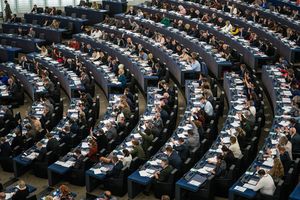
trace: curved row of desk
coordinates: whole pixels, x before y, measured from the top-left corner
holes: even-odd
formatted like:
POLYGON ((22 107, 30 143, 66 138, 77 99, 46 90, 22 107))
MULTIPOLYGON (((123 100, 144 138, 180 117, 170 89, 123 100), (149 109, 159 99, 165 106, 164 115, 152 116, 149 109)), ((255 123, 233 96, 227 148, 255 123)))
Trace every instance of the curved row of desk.
MULTIPOLYGON (((208 44, 188 35, 184 32, 180 32, 179 30, 173 28, 170 32, 170 29, 166 28, 161 24, 152 22, 153 21, 127 15, 116 15, 115 18, 117 19, 126 21, 128 23, 129 20, 143 26, 144 28, 148 28, 152 31, 157 32, 176 40, 177 41, 186 48, 188 48, 193 51, 199 53, 200 58, 202 59, 209 68, 212 73, 218 78, 222 78, 222 72, 226 69, 231 69, 232 63, 223 58, 219 57, 211 52, 212 47, 208 44)), ((185 81, 189 74, 194 73, 188 66, 182 66, 180 70, 175 70, 173 66, 171 62, 166 62, 171 72, 180 83, 184 85, 184 81, 185 81)), ((166 54, 170 53, 169 57, 173 56, 174 52, 168 49, 166 54)), ((150 10, 145 8, 147 7, 136 6, 137 9, 150 10)), ((184 62, 176 60, 174 59, 177 62, 184 63, 184 62)), ((163 50, 163 48, 160 49, 163 50)), ((154 12, 156 11, 151 11, 154 12)))
MULTIPOLYGON (((227 33, 227 34, 223 32, 217 27, 212 24, 201 22, 201 20, 197 18, 192 18, 188 15, 181 15, 177 12, 168 10, 166 13, 166 10, 150 7, 140 6, 136 6, 136 8, 151 14, 158 14, 163 15, 168 18, 172 20, 182 20, 184 24, 189 24, 195 27, 199 30, 207 31, 214 36, 219 40, 223 41, 240 54, 242 54, 245 63, 252 68, 256 68, 262 63, 272 59, 264 54, 264 53, 253 47, 251 47, 249 43, 242 38, 238 36, 233 36, 227 33)), ((222 70, 221 66, 214 67, 210 64, 207 65, 211 67, 210 69, 215 75, 219 77, 224 70, 222 70)), ((189 36, 180 36, 177 31, 174 33, 167 31, 164 35, 171 35, 175 34, 175 36, 180 37, 184 37, 180 41, 182 45, 187 41, 189 36)), ((195 45, 191 40, 189 46, 190 47, 197 47, 195 50, 199 51, 199 45, 195 45)), ((207 44, 205 44, 205 49, 209 50, 211 49, 207 49, 207 44)), ((214 57, 217 54, 213 54, 214 57)), ((206 58, 203 55, 202 58, 206 58)), ((203 60, 207 62, 206 59, 203 60)), ((175 29, 170 29, 173 30, 175 29)), ((219 59, 214 59, 217 60, 219 59)))
POLYGON ((281 14, 274 12, 269 9, 264 9, 264 8, 253 5, 250 5, 240 0, 230 0, 229 3, 229 5, 235 5, 235 7, 242 11, 248 10, 252 12, 258 12, 259 16, 264 18, 271 19, 284 26, 286 26, 299 32, 300 32, 300 21, 291 18, 286 15, 281 14))
POLYGON ((43 82, 41 78, 36 74, 28 71, 29 70, 23 69, 22 68, 22 67, 17 65, 13 63, 2 63, 4 64, 0 64, 0 70, 6 72, 11 76, 15 76, 23 84, 24 88, 32 100, 37 100, 42 96, 47 93, 47 91, 43 84, 43 82))
POLYGON ((117 37, 121 38, 122 37, 128 38, 128 37, 136 44, 140 44, 146 49, 154 55, 154 57, 158 58, 166 65, 169 70, 173 75, 178 83, 182 84, 184 81, 185 73, 191 73, 191 70, 188 70, 187 65, 187 63, 183 62, 179 62, 178 58, 173 57, 168 54, 162 47, 161 49, 161 45, 157 43, 153 40, 140 34, 130 31, 131 30, 120 29, 115 26, 110 26, 106 24, 96 24, 95 27, 96 27, 103 31, 108 33, 112 33, 117 37))
POLYGON ((171 3, 177 5, 175 6, 182 5, 187 9, 192 8, 193 8, 200 11, 200 13, 207 13, 211 16, 214 12, 218 18, 219 16, 225 20, 229 20, 232 23, 237 25, 240 27, 244 27, 244 30, 247 30, 249 28, 253 31, 258 35, 258 37, 262 38, 270 42, 273 46, 277 48, 277 50, 281 56, 282 56, 290 62, 294 62, 298 59, 300 51, 300 48, 294 44, 292 44, 288 41, 284 40, 275 33, 273 33, 269 31, 264 27, 263 27, 259 24, 255 23, 251 21, 248 21, 241 17, 236 17, 230 14, 231 13, 226 13, 220 10, 213 9, 201 4, 195 3, 188 1, 183 2, 175 0, 162 0, 162 2, 171 3))
MULTIPOLYGON (((72 168, 75 163, 73 156, 72 156, 74 152, 70 151, 69 153, 60 158, 48 167, 48 186, 54 186, 63 179, 67 179, 71 181, 79 183, 84 182, 85 178, 83 173, 79 170, 72 168), (72 176, 71 173, 78 175, 76 177, 72 176), (73 177, 72 181, 69 177, 73 177)), ((117 115, 115 115, 114 110, 115 105, 119 102, 119 95, 115 95, 111 94, 109 98, 108 106, 103 118, 93 130, 94 134, 97 130, 102 129, 104 130, 105 123, 109 121, 113 122, 117 120, 117 115)), ((91 163, 88 159, 88 154, 90 150, 90 146, 88 144, 89 139, 91 139, 90 135, 85 138, 82 138, 81 142, 73 149, 79 149, 84 157, 85 157, 84 162, 83 172, 91 167, 91 163)))
MULTIPOLYGON (((235 132, 231 130, 241 126, 241 122, 238 116, 238 112, 242 112, 247 109, 244 106, 246 99, 242 78, 237 74, 231 73, 226 73, 224 77, 224 88, 229 104, 229 109, 228 113, 227 118, 220 133, 215 141, 210 148, 198 162, 176 183, 175 197, 177 200, 182 199, 193 199, 197 198, 206 199, 213 199, 215 192, 219 192, 227 189, 224 185, 222 187, 218 186, 218 179, 211 172, 216 166, 213 164, 208 162, 208 160, 214 160, 216 156, 222 153, 221 146, 222 148, 222 144, 228 145, 229 141, 229 137, 235 132), (218 187, 218 191, 214 190, 218 187)), ((230 181, 233 181, 235 176, 242 168, 242 164, 247 163, 250 155, 256 153, 254 148, 248 151, 244 151, 240 158, 236 159, 238 160, 235 165, 231 165, 226 175, 230 176, 227 186, 230 185, 230 181)), ((226 180, 228 178, 222 177, 226 180)))
MULTIPOLYGON (((273 164, 273 158, 269 158, 265 159, 264 156, 271 149, 272 155, 276 155, 277 152, 276 147, 279 141, 280 137, 285 135, 285 134, 276 130, 278 128, 285 127, 289 127, 289 123, 288 119, 293 118, 290 112, 292 108, 291 106, 291 98, 292 94, 288 86, 283 86, 284 83, 286 83, 285 79, 280 71, 276 65, 271 66, 263 66, 262 77, 262 81, 267 90, 271 100, 273 107, 275 117, 273 121, 273 124, 268 136, 265 140, 265 142, 262 148, 250 167, 247 170, 234 185, 230 188, 229 193, 229 198, 232 200, 241 197, 248 199, 253 199, 256 195, 256 191, 251 190, 257 182, 258 178, 256 171, 257 167, 259 167, 268 171, 272 168, 273 164)), ((289 185, 291 183, 293 189, 295 187, 294 182, 295 184, 294 178, 297 177, 297 169, 293 169, 291 173, 291 179, 288 178, 290 174, 286 174, 285 182, 282 189, 286 191, 280 193, 281 197, 286 198, 291 191, 289 185)), ((278 195, 279 193, 275 191, 274 195, 278 195)), ((280 187, 277 185, 278 189, 280 187)), ((279 196, 276 197, 280 198, 279 196)))
POLYGON ((76 40, 80 42, 84 42, 86 44, 91 44, 92 47, 96 49, 100 49, 108 53, 108 55, 113 55, 117 57, 120 62, 121 63, 125 65, 133 75, 134 78, 136 79, 140 86, 143 91, 146 91, 147 86, 153 84, 153 82, 157 82, 158 78, 157 76, 153 76, 149 71, 146 71, 145 66, 146 65, 135 61, 137 60, 134 57, 130 55, 130 51, 125 52, 125 49, 108 41, 102 40, 96 40, 93 38, 85 34, 77 34, 73 36, 76 40))
POLYGON ((85 87, 82 83, 79 77, 72 71, 70 69, 64 68, 62 64, 55 60, 49 57, 46 57, 42 56, 38 53, 30 53, 32 54, 27 54, 27 58, 30 60, 33 60, 38 62, 44 66, 42 67, 44 67, 50 71, 51 71, 57 76, 62 88, 63 88, 67 95, 70 99, 73 97, 78 96, 78 91, 85 91, 85 87))
POLYGON ((56 45, 55 48, 57 48, 64 55, 68 57, 69 58, 73 58, 73 59, 77 57, 84 65, 88 70, 92 72, 93 76, 95 77, 95 81, 100 85, 106 96, 107 97, 109 97, 109 94, 113 94, 114 92, 112 91, 119 91, 121 90, 121 86, 115 74, 111 72, 108 68, 108 66, 104 65, 99 62, 95 61, 92 61, 90 57, 85 53, 79 50, 77 52, 75 49, 68 47, 64 45, 56 45))

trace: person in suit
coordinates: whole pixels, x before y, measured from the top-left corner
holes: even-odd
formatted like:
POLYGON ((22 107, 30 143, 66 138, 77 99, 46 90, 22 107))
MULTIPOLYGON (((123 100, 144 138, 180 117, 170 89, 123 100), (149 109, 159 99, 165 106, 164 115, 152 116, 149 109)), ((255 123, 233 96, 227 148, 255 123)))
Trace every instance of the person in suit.
POLYGON ((287 151, 286 151, 285 147, 279 146, 277 147, 279 154, 279 156, 284 168, 284 173, 287 174, 288 174, 288 172, 292 163, 292 161, 287 151))
POLYGON ((12 141, 11 145, 11 149, 13 149, 18 146, 21 148, 24 146, 24 138, 20 129, 18 128, 16 128, 15 131, 15 135, 16 135, 12 141))
POLYGON ((74 156, 76 160, 75 159, 75 163, 73 167, 73 168, 78 169, 82 168, 83 166, 83 162, 85 157, 83 156, 80 149, 76 149, 74 152, 74 156))
POLYGON ((223 145, 221 149, 222 151, 223 158, 226 163, 228 168, 233 164, 237 161, 236 160, 232 151, 225 145, 223 145))
POLYGON ((118 80, 121 84, 121 87, 124 88, 126 87, 127 82, 124 69, 123 70, 122 68, 118 70, 118 80))
POLYGON ((106 135, 102 129, 97 130, 93 133, 92 129, 89 131, 91 132, 90 135, 95 138, 96 138, 97 145, 100 152, 103 149, 107 149, 108 140, 106 135))
POLYGON ((105 125, 106 130, 107 128, 106 135, 108 140, 110 141, 116 139, 118 135, 117 136, 117 131, 115 127, 114 128, 111 122, 107 122, 105 125))
POLYGON ((178 171, 181 167, 182 163, 182 161, 180 157, 177 152, 173 150, 174 149, 170 146, 167 146, 166 149, 166 153, 168 157, 169 164, 174 168, 178 169, 178 171))
POLYGON ((105 191, 99 196, 100 197, 95 200, 117 200, 117 198, 116 197, 112 195, 110 191, 105 191))
POLYGON ((188 130, 187 133, 188 131, 188 136, 187 140, 190 151, 191 151, 195 148, 199 147, 200 146, 199 135, 199 133, 197 137, 197 134, 192 130, 188 130))
POLYGON ((139 133, 142 137, 143 141, 142 143, 142 147, 144 151, 147 151, 150 146, 152 145, 152 141, 154 137, 152 134, 151 130, 150 129, 146 129, 143 134, 142 130, 141 132, 140 130, 139 133))
POLYGON ((2 157, 3 158, 7 158, 12 154, 12 150, 10 145, 8 141, 7 142, 5 137, 1 137, 0 140, 0 161, 2 157))
POLYGON ((178 144, 177 146, 174 140, 172 140, 173 145, 174 143, 174 148, 178 153, 182 161, 184 161, 188 158, 189 152, 189 148, 187 142, 184 141, 184 138, 179 138, 178 140, 178 144))
POLYGON ((71 137, 70 126, 68 125, 66 125, 59 134, 61 139, 61 141, 60 139, 61 143, 65 143, 70 149, 71 147, 71 137))
POLYGON ((79 131, 79 127, 75 119, 74 118, 70 118, 72 119, 69 119, 70 128, 70 132, 73 134, 77 134, 79 131))
POLYGON ((44 147, 43 146, 41 142, 38 142, 36 145, 36 150, 38 153, 38 155, 36 159, 38 161, 43 162, 45 159, 47 152, 46 148, 44 147))
POLYGON ((20 180, 18 184, 18 189, 14 194, 12 197, 12 200, 22 200, 27 199, 25 198, 29 195, 29 191, 27 187, 26 186, 25 182, 22 180, 20 180))
POLYGON ((296 132, 296 128, 292 127, 292 129, 291 127, 289 131, 290 139, 290 140, 292 144, 292 151, 293 155, 295 153, 300 153, 300 137, 299 133, 296 132))
POLYGON ((141 160, 145 160, 146 158, 145 153, 142 147, 139 143, 139 141, 134 139, 133 141, 132 139, 133 148, 134 149, 130 152, 133 158, 137 157, 141 160))
POLYGON ((5 5, 5 10, 4 8, 5 14, 5 22, 9 21, 11 18, 11 16, 12 12, 9 4, 7 0, 4 1, 5 5))
POLYGON ((49 122, 51 119, 51 115, 50 111, 48 107, 44 106, 44 108, 42 116, 40 119, 41 124, 43 128, 47 128, 45 127, 48 120, 49 122))
MULTIPOLYGON (((173 169, 173 168, 169 163, 168 159, 163 158, 161 161, 161 167, 162 167, 161 171, 156 171, 154 174, 154 182, 156 181, 163 182, 167 182, 171 173, 173 169)), ((149 195, 149 192, 152 184, 149 184, 146 188, 143 193, 147 196, 149 195)))
POLYGON ((59 146, 59 141, 54 137, 53 136, 51 133, 47 133, 46 136, 48 140, 46 147, 47 152, 53 151, 54 154, 58 154, 59 146))
POLYGON ((107 178, 118 178, 121 172, 123 167, 123 163, 120 161, 119 160, 117 156, 113 156, 111 160, 111 162, 112 162, 114 166, 113 166, 112 170, 108 171, 106 175, 107 178))
POLYGON ((16 98, 17 93, 18 95, 19 89, 19 88, 17 84, 13 78, 12 77, 8 79, 8 88, 7 88, 10 93, 14 99, 15 96, 16 98))
POLYGON ((224 156, 223 155, 219 155, 217 156, 216 167, 212 172, 216 177, 219 177, 225 175, 226 171, 227 165, 224 159, 224 156))

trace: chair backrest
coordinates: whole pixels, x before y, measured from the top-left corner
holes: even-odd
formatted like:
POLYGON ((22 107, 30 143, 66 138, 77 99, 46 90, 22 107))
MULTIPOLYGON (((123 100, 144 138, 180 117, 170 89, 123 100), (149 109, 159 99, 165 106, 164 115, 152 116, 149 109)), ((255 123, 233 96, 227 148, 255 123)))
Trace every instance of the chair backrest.
POLYGON ((71 13, 71 17, 76 18, 76 13, 71 13))
POLYGON ((35 25, 39 24, 38 23, 38 21, 36 20, 32 20, 32 24, 35 25))

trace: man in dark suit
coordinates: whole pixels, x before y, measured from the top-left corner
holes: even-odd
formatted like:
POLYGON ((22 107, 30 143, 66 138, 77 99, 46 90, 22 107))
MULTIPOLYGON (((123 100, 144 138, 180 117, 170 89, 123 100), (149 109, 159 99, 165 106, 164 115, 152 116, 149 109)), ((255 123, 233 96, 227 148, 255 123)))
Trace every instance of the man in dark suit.
MULTIPOLYGON (((188 158, 189 152, 189 148, 187 142, 185 142, 183 138, 179 138, 178 141, 178 145, 174 145, 174 148, 178 153, 182 161, 184 161, 188 158)), ((173 143, 175 144, 175 142, 173 139, 173 143)))
POLYGON ((123 167, 123 166, 122 162, 120 162, 117 156, 113 156, 111 160, 114 166, 113 166, 112 170, 108 171, 106 175, 107 178, 118 178, 120 174, 123 167))
POLYGON ((76 121, 74 121, 76 120, 72 118, 70 119, 69 120, 70 128, 70 132, 73 134, 77 134, 79 131, 79 127, 76 121))
POLYGON ((13 149, 18 146, 21 148, 24 146, 24 138, 20 129, 18 128, 16 128, 15 131, 15 135, 16 135, 12 141, 11 145, 11 149, 13 149))
POLYGON ((180 169, 182 164, 182 161, 180 157, 176 151, 175 152, 171 146, 167 146, 166 148, 166 152, 168 157, 169 164, 173 167, 177 169, 180 169))
POLYGON ((71 139, 70 130, 70 126, 67 125, 67 127, 66 125, 60 133, 61 143, 65 143, 67 146, 71 148, 71 139))
POLYGON ((296 132, 296 128, 292 127, 291 129, 290 127, 290 132, 289 132, 291 140, 290 138, 290 140, 292 144, 292 151, 293 155, 295 153, 300 153, 300 135, 296 132))
MULTIPOLYGON (((171 173, 173 169, 173 168, 169 163, 168 159, 163 159, 162 158, 161 163, 162 170, 160 171, 155 172, 154 177, 154 182, 158 181, 161 182, 167 182, 171 173)), ((152 184, 148 184, 150 185, 147 185, 143 193, 147 196, 148 196, 150 191, 151 187, 152 184)))
POLYGON ((47 151, 45 147, 44 148, 41 142, 38 142, 36 145, 37 150, 36 150, 39 154, 36 159, 37 161, 42 162, 44 161, 47 153, 47 151))
POLYGON ((0 140, 0 159, 2 158, 6 158, 10 156, 12 153, 12 151, 9 143, 7 142, 5 137, 1 137, 0 140))
POLYGON ((79 169, 83 167, 83 163, 85 162, 83 162, 85 157, 81 154, 81 150, 80 149, 76 149, 74 153, 75 153, 75 158, 76 160, 74 166, 75 169, 79 169))
POLYGON ((47 152, 53 151, 53 153, 58 155, 59 145, 59 141, 54 137, 53 136, 51 133, 47 133, 46 138, 47 136, 48 140, 46 147, 47 152))

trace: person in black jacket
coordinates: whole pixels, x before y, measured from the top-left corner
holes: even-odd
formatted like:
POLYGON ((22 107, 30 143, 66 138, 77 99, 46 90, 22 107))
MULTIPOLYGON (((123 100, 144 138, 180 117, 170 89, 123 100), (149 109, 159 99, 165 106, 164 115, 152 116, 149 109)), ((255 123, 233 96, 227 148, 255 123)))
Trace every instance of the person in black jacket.
POLYGON ((181 168, 182 162, 181 158, 180 157, 177 153, 176 150, 175 152, 171 146, 167 146, 166 148, 166 152, 168 157, 169 164, 173 167, 179 170, 181 168))
POLYGON ((2 157, 3 158, 7 158, 12 154, 12 150, 9 143, 7 142, 5 137, 1 137, 0 140, 0 161, 2 157))
POLYGON ((85 162, 83 162, 85 157, 83 156, 80 149, 76 149, 74 153, 75 153, 75 158, 76 160, 74 165, 73 168, 78 169, 82 168, 83 167, 83 163, 85 162))
MULTIPOLYGON (((174 148, 178 153, 182 161, 184 161, 188 158, 189 152, 189 148, 187 142, 184 141, 184 138, 179 138, 178 141, 178 145, 174 145, 174 148)), ((176 141, 172 140, 173 144, 175 144, 175 142, 176 141)))
POLYGON ((59 149, 59 144, 58 140, 54 137, 53 136, 51 133, 47 133, 46 138, 47 136, 48 140, 46 147, 47 152, 53 151, 53 152, 57 154, 59 149))
POLYGON ((94 134, 91 129, 91 135, 96 138, 97 144, 99 151, 103 150, 101 149, 105 149, 107 148, 108 140, 108 139, 106 135, 102 129, 97 130, 94 134))
POLYGON ((67 146, 71 148, 72 143, 71 145, 71 143, 70 126, 67 125, 67 127, 66 125, 60 133, 61 143, 65 143, 67 146))
POLYGON ((36 151, 38 154, 37 158, 36 159, 37 161, 42 162, 44 161, 47 153, 47 151, 45 147, 44 148, 41 142, 38 142, 36 145, 36 149, 37 147, 36 151))
POLYGON ((26 186, 25 182, 22 180, 20 180, 18 184, 18 189, 12 197, 12 200, 25 200, 28 195, 29 195, 29 191, 27 187, 26 186))
POLYGON ((24 136, 23 138, 21 130, 18 128, 16 128, 15 131, 15 135, 16 135, 12 141, 11 145, 11 149, 13 149, 18 146, 21 148, 24 146, 24 136))
POLYGON ((123 167, 123 166, 122 162, 120 162, 117 156, 113 156, 111 160, 114 166, 113 166, 112 170, 108 171, 106 175, 107 178, 115 178, 119 177, 120 174, 123 167))
POLYGON ((280 157, 281 162, 283 165, 284 170, 284 174, 288 174, 288 172, 292 163, 292 161, 288 153, 285 148, 286 147, 280 146, 276 147, 278 148, 278 150, 280 157))

